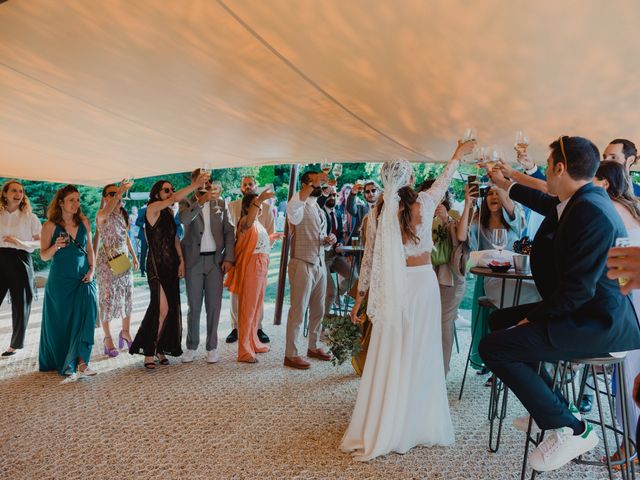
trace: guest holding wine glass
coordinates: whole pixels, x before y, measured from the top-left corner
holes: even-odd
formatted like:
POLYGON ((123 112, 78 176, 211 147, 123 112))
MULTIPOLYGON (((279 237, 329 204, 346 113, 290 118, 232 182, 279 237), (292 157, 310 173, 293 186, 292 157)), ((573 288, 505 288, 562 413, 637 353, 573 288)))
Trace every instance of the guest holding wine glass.
POLYGON ((110 357, 118 356, 118 349, 122 349, 125 344, 130 348, 132 341, 130 333, 130 321, 132 309, 133 280, 131 270, 120 273, 115 273, 108 264, 111 259, 128 252, 132 259, 134 272, 138 270, 138 261, 128 233, 130 228, 130 221, 129 216, 123 206, 122 197, 124 192, 129 190, 132 184, 124 181, 119 185, 112 184, 107 185, 103 188, 101 206, 96 217, 96 233, 93 240, 93 247, 97 255, 97 264, 96 275, 99 288, 100 310, 99 315, 104 334, 104 353, 110 357), (118 348, 115 347, 110 330, 110 323, 114 318, 122 319, 122 326, 118 340, 118 348))
POLYGON ((34 281, 33 261, 31 255, 34 250, 40 246, 41 223, 32 212, 30 203, 22 184, 15 180, 10 180, 4 184, 0 193, 0 263, 3 267, 0 271, 0 305, 8 292, 11 300, 12 320, 12 334, 9 346, 6 351, 0 357, 5 358, 15 355, 16 351, 23 348, 26 329, 30 314, 33 295, 34 281))
POLYGON ((153 357, 157 356, 161 365, 168 365, 169 361, 165 355, 178 356, 182 355, 181 341, 182 325, 179 282, 185 273, 185 264, 174 218, 172 206, 197 189, 204 187, 209 174, 201 174, 192 180, 191 184, 176 192, 170 182, 163 180, 156 182, 152 187, 145 215, 145 232, 148 243, 147 264, 147 276, 150 292, 150 304, 129 350, 131 354, 144 354, 144 367, 152 371, 156 367, 153 357))
POLYGON ((242 204, 241 217, 236 228, 235 263, 228 274, 225 283, 229 290, 238 296, 238 362, 254 363, 258 361, 256 353, 264 353, 269 351, 269 346, 260 341, 257 333, 259 325, 266 286, 269 263, 269 253, 274 239, 282 237, 279 233, 269 234, 258 218, 267 200, 275 196, 274 192, 269 189, 265 189, 260 194, 250 193, 243 197, 242 204))
MULTIPOLYGON (((486 196, 479 205, 473 216, 468 235, 468 246, 471 251, 488 250, 494 250, 494 231, 499 231, 496 236, 503 248, 519 239, 519 235, 523 227, 524 218, 521 207, 512 201, 504 191, 494 186, 488 188, 486 196)), ((485 309, 479 309, 478 300, 489 292, 493 298, 499 298, 501 285, 494 285, 493 279, 476 278, 472 304, 472 322, 471 331, 476 333, 472 337, 471 366, 482 374, 489 373, 483 366, 478 351, 478 346, 481 339, 489 333, 489 312, 485 309)), ((512 298, 512 296, 505 295, 505 298, 512 298)))
POLYGON ((95 283, 93 280, 95 260, 91 239, 91 229, 88 218, 81 211, 79 192, 75 186, 67 185, 57 191, 48 209, 48 220, 43 227, 41 237, 41 259, 52 261, 45 289, 39 352, 39 371, 57 370, 59 374, 69 376, 64 382, 71 382, 84 377, 92 376, 97 373, 88 366, 94 341, 94 331, 97 315, 97 295, 95 283))

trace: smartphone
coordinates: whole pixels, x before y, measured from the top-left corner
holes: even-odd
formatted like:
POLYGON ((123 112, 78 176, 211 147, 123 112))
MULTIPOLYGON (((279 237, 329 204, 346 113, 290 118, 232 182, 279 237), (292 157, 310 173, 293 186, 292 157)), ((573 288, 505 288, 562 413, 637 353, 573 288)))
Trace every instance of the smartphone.
POLYGON ((477 198, 479 194, 479 186, 476 175, 469 175, 467 178, 467 182, 470 189, 470 195, 477 198))

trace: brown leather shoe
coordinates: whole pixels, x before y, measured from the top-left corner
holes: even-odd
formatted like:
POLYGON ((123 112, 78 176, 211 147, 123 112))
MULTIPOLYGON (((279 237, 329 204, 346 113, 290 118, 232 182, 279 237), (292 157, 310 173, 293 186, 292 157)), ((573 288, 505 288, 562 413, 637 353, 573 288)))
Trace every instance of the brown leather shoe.
POLYGON ((311 363, 298 356, 294 357, 284 357, 284 366, 293 368, 298 369, 310 369, 311 363))
POLYGON ((321 349, 314 350, 308 349, 307 354, 307 356, 311 358, 315 358, 324 361, 329 361, 332 359, 331 355, 325 352, 321 349))

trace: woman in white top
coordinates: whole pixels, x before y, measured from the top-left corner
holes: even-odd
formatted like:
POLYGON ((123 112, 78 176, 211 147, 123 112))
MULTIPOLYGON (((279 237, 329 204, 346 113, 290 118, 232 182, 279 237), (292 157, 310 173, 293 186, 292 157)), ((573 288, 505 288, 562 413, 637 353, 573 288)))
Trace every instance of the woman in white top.
POLYGON ((377 205, 368 223, 367 244, 358 285, 358 295, 351 314, 353 321, 358 322, 357 312, 368 288, 367 314, 372 322, 372 332, 361 382, 351 420, 340 446, 343 451, 352 453, 354 460, 366 461, 391 452, 404 453, 418 445, 450 445, 455 441, 448 403, 441 340, 441 309, 438 281, 431 264, 432 236, 431 228, 435 211, 450 183, 462 156, 471 152, 475 142, 460 143, 453 156, 440 176, 429 190, 418 194, 412 187, 414 179, 411 165, 406 160, 388 161, 382 166, 381 175, 384 186, 384 202, 377 205))
MULTIPOLYGON (((613 202, 615 209, 620 215, 627 230, 628 238, 640 245, 640 201, 633 195, 630 178, 623 165, 613 161, 602 161, 593 180, 594 185, 604 188, 613 202)), ((628 424, 628 430, 630 434, 630 440, 634 441, 636 437, 636 429, 640 414, 640 410, 634 401, 633 395, 634 389, 634 381, 640 370, 640 350, 627 352, 624 362, 627 392, 628 424)), ((640 315, 640 292, 636 290, 631 293, 636 315, 640 315)), ((622 426, 621 402, 616 401, 616 415, 618 423, 622 426)), ((619 382, 616 382, 616 398, 620 398, 621 392, 619 382)), ((621 456, 617 452, 611 460, 619 460, 621 456)))
POLYGON ((17 349, 23 348, 25 334, 30 312, 33 295, 34 273, 31 254, 39 245, 41 226, 40 221, 32 212, 29 200, 24 191, 23 185, 14 179, 5 183, 0 194, 0 263, 2 267, 0 271, 0 305, 9 291, 12 308, 12 335, 9 348, 0 356, 7 357, 14 355, 17 349))
POLYGON ((235 248, 235 264, 228 274, 225 283, 231 292, 238 295, 238 362, 254 363, 258 361, 256 354, 268 352, 270 347, 260 341, 257 334, 266 287, 269 262, 269 254, 273 240, 281 234, 274 234, 270 237, 267 231, 258 220, 264 202, 274 197, 274 193, 270 189, 265 189, 259 196, 251 192, 242 198, 241 216, 237 226, 237 238, 235 248))

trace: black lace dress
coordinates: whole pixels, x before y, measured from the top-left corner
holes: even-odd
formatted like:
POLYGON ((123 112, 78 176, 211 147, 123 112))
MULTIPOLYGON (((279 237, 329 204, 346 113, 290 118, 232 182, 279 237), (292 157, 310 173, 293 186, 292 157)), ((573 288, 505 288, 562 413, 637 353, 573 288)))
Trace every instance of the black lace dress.
POLYGON ((176 226, 171 209, 163 209, 155 225, 151 226, 145 217, 145 229, 148 245, 148 250, 146 264, 147 277, 150 291, 150 303, 130 349, 130 354, 142 354, 153 357, 156 353, 174 356, 182 355, 181 343, 182 325, 178 271, 179 265, 179 258, 175 246, 176 226), (165 292, 168 304, 168 313, 159 333, 159 316, 160 294, 161 289, 165 292))

